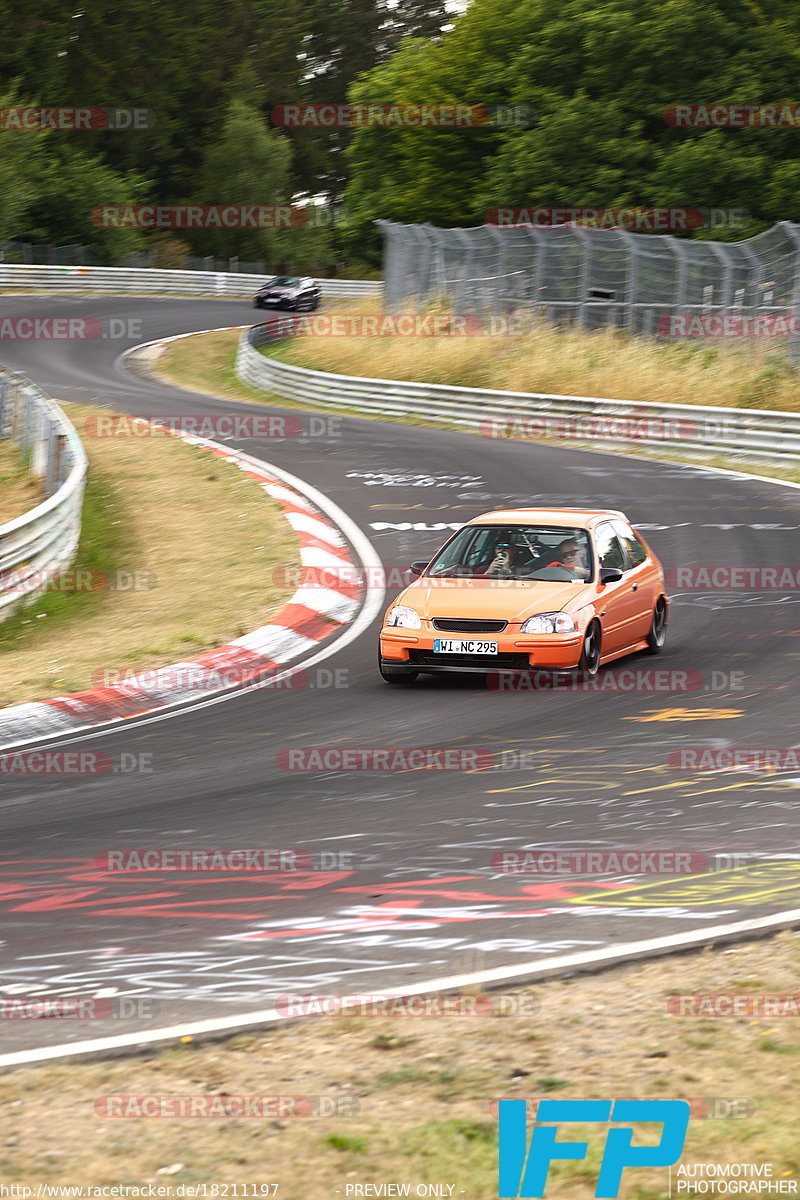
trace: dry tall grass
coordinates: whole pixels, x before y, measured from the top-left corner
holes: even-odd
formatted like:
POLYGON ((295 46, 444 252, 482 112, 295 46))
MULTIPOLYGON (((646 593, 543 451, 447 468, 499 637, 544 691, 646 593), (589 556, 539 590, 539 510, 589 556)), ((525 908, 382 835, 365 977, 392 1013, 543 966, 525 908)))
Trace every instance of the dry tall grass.
MULTIPOLYGON (((594 396, 660 403, 680 403, 800 411, 800 387, 788 361, 786 340, 727 342, 691 341, 667 343, 614 330, 591 332, 564 330, 540 322, 522 336, 300 336, 280 351, 281 359, 298 365, 347 374, 518 391, 594 396)), ((372 300, 347 306, 346 315, 379 313, 379 302, 372 300)), ((319 316, 333 315, 330 305, 319 316)))
POLYGON ((21 515, 41 502, 44 498, 41 479, 31 476, 20 452, 17 446, 8 441, 0 441, 0 525, 21 515))

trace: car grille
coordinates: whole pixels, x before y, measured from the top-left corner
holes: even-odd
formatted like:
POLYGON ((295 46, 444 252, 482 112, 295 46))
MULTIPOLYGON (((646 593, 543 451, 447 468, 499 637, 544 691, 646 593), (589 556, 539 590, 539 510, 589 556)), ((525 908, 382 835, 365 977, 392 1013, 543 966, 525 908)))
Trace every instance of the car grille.
POLYGON ((432 623, 435 629, 442 631, 463 632, 500 632, 506 629, 508 622, 504 620, 435 618, 432 623))
POLYGON ((499 653, 495 655, 442 654, 431 651, 409 649, 409 661, 421 666, 446 667, 469 667, 485 670, 496 668, 527 670, 530 665, 529 655, 525 653, 499 653))

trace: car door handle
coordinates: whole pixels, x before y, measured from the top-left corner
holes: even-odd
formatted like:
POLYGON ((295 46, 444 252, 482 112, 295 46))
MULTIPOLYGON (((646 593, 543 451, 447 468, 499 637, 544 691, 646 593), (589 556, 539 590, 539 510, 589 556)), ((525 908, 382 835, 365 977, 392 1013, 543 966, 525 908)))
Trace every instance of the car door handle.
POLYGON ((632 585, 632 591, 634 591, 634 592, 638 590, 638 583, 634 582, 632 585))

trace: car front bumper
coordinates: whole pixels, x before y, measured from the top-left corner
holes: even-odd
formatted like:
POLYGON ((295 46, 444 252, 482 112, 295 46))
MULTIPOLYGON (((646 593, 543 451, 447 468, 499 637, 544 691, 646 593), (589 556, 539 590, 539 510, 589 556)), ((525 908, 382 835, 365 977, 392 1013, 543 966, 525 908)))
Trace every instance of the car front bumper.
POLYGON ((380 657, 387 666, 427 673, 451 672, 484 673, 495 670, 575 670, 578 666, 582 652, 583 638, 581 634, 527 635, 516 633, 485 638, 497 642, 497 655, 467 655, 438 653, 434 651, 434 641, 443 635, 439 632, 416 631, 386 626, 380 634, 380 657))
POLYGON ((275 299, 256 297, 254 301, 256 307, 267 309, 281 309, 290 310, 296 303, 296 299, 280 298, 282 299, 275 299))

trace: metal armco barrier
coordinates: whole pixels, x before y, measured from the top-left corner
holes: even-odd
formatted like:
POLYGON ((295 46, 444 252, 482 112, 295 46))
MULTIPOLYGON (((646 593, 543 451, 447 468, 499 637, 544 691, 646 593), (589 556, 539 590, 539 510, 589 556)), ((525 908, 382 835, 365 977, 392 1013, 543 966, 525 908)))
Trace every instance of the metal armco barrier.
MULTIPOLYGON (((261 285, 273 277, 237 273, 105 267, 16 265, 0 263, 0 290, 18 289, 22 291, 132 293, 168 293, 237 298, 252 297, 261 285)), ((319 279, 323 297, 334 299, 355 299, 382 295, 382 283, 378 281, 329 280, 319 279)))
POLYGON ((236 375, 247 384, 286 399, 361 412, 403 417, 411 414, 456 425, 480 428, 487 437, 526 440, 572 440, 594 445, 631 444, 709 452, 794 461, 800 458, 800 414, 778 411, 633 402, 603 398, 519 393, 434 384, 345 376, 294 366, 263 356, 258 348, 277 339, 266 326, 256 326, 242 333, 236 359, 236 375))
POLYGON ((26 377, 0 368, 0 437, 11 439, 28 464, 31 474, 42 480, 45 499, 34 508, 0 527, 0 621, 16 606, 44 591, 57 572, 69 566, 74 557, 80 536, 82 503, 87 467, 86 455, 74 427, 56 403, 26 377))

